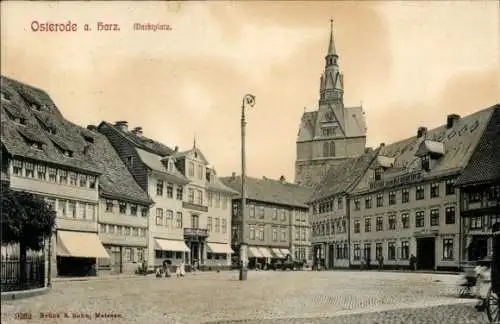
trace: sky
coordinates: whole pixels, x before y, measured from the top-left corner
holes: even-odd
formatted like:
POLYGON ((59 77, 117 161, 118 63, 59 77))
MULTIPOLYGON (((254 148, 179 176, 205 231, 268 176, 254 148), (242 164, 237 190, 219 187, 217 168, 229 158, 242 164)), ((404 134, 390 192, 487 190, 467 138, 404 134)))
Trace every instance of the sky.
POLYGON ((344 101, 346 106, 362 105, 366 113, 368 146, 373 147, 415 135, 418 126, 435 127, 444 123, 448 114, 466 115, 500 102, 500 9, 498 1, 402 2, 393 1, 291 2, 142 2, 1 2, 1 74, 46 90, 67 120, 84 126, 105 121, 127 120, 130 127, 143 126, 144 135, 181 150, 191 149, 194 140, 221 177, 241 172, 240 141, 241 98, 248 92, 256 96, 256 105, 247 111, 247 175, 255 177, 284 178, 293 182, 298 127, 303 112, 317 109, 320 76, 323 70, 330 29, 330 19, 334 19, 334 37, 341 71, 344 75, 344 101), (32 21, 78 24, 78 31, 62 33, 32 31, 32 21), (169 24, 171 31, 133 31, 133 23, 169 24), (97 22, 120 25, 120 31, 96 31, 97 22), (84 31, 84 24, 89 24, 91 31, 84 31))

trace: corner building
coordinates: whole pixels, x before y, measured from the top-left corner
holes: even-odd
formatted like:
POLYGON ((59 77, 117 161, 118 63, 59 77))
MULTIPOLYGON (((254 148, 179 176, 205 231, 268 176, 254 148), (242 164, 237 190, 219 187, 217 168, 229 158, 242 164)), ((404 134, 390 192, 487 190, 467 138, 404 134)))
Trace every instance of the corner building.
POLYGON ((383 254, 386 268, 403 268, 409 265, 408 259, 412 253, 417 257, 417 269, 458 269, 460 260, 460 221, 458 191, 455 187, 455 180, 467 165, 492 115, 493 108, 488 108, 462 118, 454 114, 448 116, 443 126, 430 130, 420 126, 413 137, 388 145, 381 145, 377 157, 351 194, 350 214, 351 266, 359 266, 362 258, 370 258, 372 266, 376 264, 376 255, 383 254))

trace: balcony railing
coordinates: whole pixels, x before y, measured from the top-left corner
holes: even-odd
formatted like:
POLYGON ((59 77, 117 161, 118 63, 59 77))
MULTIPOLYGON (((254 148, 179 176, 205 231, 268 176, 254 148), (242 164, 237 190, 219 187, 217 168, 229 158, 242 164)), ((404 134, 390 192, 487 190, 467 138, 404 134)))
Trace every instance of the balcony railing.
POLYGON ((208 229, 198 228, 184 228, 184 236, 197 237, 207 237, 208 235, 208 229))
POLYGON ((208 206, 199 205, 197 204, 183 201, 182 203, 182 207, 185 208, 194 210, 203 212, 207 212, 208 210, 208 206))

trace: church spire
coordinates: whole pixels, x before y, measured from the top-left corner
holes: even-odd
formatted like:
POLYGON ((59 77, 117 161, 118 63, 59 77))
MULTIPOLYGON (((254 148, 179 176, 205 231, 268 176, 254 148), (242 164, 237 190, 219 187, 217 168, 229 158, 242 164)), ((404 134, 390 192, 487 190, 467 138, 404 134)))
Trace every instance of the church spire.
POLYGON ((330 35, 329 45, 328 49, 327 56, 332 55, 336 55, 336 50, 334 41, 333 30, 333 19, 331 19, 330 22, 330 28, 331 26, 330 35))

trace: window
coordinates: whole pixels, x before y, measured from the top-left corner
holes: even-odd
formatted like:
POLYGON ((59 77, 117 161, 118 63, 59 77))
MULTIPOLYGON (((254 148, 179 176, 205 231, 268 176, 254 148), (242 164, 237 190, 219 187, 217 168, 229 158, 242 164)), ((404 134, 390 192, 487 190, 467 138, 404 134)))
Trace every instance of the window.
POLYGON ((203 205, 203 192, 201 190, 197 190, 196 193, 196 200, 198 205, 203 205))
POLYGON ((439 197, 439 183, 432 183, 431 186, 430 197, 433 198, 439 197))
POLYGON ((37 165, 37 175, 38 179, 43 180, 47 179, 46 178, 46 166, 42 165, 37 165))
POLYGON ((483 228, 483 216, 471 216, 470 219, 470 229, 473 230, 478 230, 483 228))
POLYGON ((450 206, 445 208, 445 223, 448 224, 455 224, 455 208, 454 206, 450 206))
POLYGON ((228 197, 226 195, 222 195, 222 209, 227 209, 228 203, 228 197))
POLYGON ((141 212, 141 216, 143 217, 147 217, 148 215, 148 207, 142 207, 141 212))
POLYGON ((365 209, 370 209, 372 206, 372 197, 370 196, 368 197, 366 197, 365 200, 365 209))
POLYGON ((391 191, 390 193, 389 191, 389 205, 395 205, 396 203, 396 193, 395 191, 391 191))
POLYGON ((76 218, 76 202, 72 201, 68 201, 68 206, 69 216, 73 218, 76 218))
POLYGON ((407 188, 403 188, 402 191, 402 203, 408 203, 410 199, 409 189, 407 188))
POLYGON ((277 220, 278 216, 278 213, 277 208, 273 208, 272 211, 272 218, 273 220, 277 220))
POLYGON ((183 200, 183 187, 179 185, 178 184, 176 191, 176 196, 177 200, 183 200))
POLYGON ((80 203, 78 204, 79 206, 79 217, 82 219, 86 219, 86 207, 85 203, 80 203))
POLYGON ((188 190, 188 200, 190 203, 194 203, 194 190, 190 188, 188 190))
POLYGON ((278 228, 274 227, 272 229, 272 239, 273 241, 277 241, 278 239, 278 228))
POLYGON ((68 180, 67 175, 67 171, 65 170, 59 170, 59 183, 62 184, 67 184, 68 180))
POLYGON ((375 247, 376 257, 381 257, 379 256, 383 255, 383 250, 382 243, 376 243, 376 249, 375 247))
POLYGON ((212 192, 208 192, 208 199, 207 197, 208 203, 208 207, 212 207, 213 192, 212 194, 212 192))
POLYGON ((198 168, 197 172, 198 170, 198 178, 199 180, 203 180, 203 176, 204 174, 203 169, 203 165, 198 165, 197 170, 198 168))
POLYGON ((114 234, 115 230, 115 225, 108 224, 107 226, 108 230, 108 233, 110 233, 114 234))
POLYGON ((13 160, 12 164, 13 166, 13 174, 17 176, 22 176, 22 169, 23 165, 22 161, 17 160, 13 160))
POLYGON ((446 195, 451 195, 455 194, 455 189, 454 185, 455 181, 454 179, 449 179, 445 181, 445 191, 446 195))
POLYGON ((287 229, 285 228, 281 228, 281 241, 286 241, 287 239, 287 229))
POLYGON ((365 243, 364 246, 364 258, 366 259, 370 258, 371 260, 371 243, 365 243))
POLYGON ((156 225, 160 225, 159 226, 163 225, 163 209, 159 208, 157 208, 156 211, 156 225))
POLYGON ((354 201, 354 210, 358 211, 359 209, 360 211, 360 200, 359 198, 355 198, 354 201))
POLYGON ((87 205, 87 212, 86 214, 88 219, 95 220, 95 215, 96 205, 88 204, 87 205))
POLYGON ((226 219, 222 219, 221 222, 221 232, 223 233, 227 233, 227 223, 226 219))
POLYGON ((173 227, 174 225, 173 215, 173 211, 171 210, 166 210, 165 221, 165 226, 168 227, 173 227))
POLYGON ((396 228, 396 215, 390 215, 389 214, 388 219, 389 230, 395 230, 396 228))
POLYGON ((354 220, 354 233, 360 233, 360 221, 358 220, 354 220))
POLYGON ((300 228, 295 228, 295 240, 300 240, 300 228))
POLYGON ((409 258, 409 242, 407 241, 402 241, 401 244, 401 259, 406 260, 409 258))
POLYGON ((249 236, 251 240, 255 240, 255 225, 249 225, 249 236))
POLYGON ((249 217, 251 218, 255 218, 255 206, 253 205, 248 205, 249 211, 249 217))
POLYGON ((335 143, 333 142, 327 142, 323 143, 323 156, 326 157, 331 157, 335 156, 335 143))
POLYGON ((137 260, 138 262, 142 262, 144 259, 144 250, 141 248, 137 248, 137 260))
POLYGON ((500 201, 500 186, 496 185, 498 186, 490 186, 490 188, 488 190, 487 197, 488 201, 500 201))
POLYGON ((354 244, 353 247, 353 259, 356 260, 360 260, 361 253, 360 244, 354 244))
POLYGON ((182 212, 177 212, 176 215, 176 227, 178 228, 182 228, 183 226, 183 220, 182 222, 183 217, 182 212))
MULTIPOLYGON (((195 214, 192 214, 191 217, 191 228, 195 228, 195 229, 199 228, 199 215, 195 214)), ((217 220, 216 223, 217 225, 217 220)))
POLYGON ((48 168, 49 182, 53 182, 53 183, 57 182, 57 169, 53 168, 48 167, 50 168, 48 168))
POLYGON ((213 228, 211 227, 213 226, 212 223, 212 217, 208 217, 207 220, 207 228, 209 232, 212 232, 213 228))
POLYGON ((396 258, 396 243, 394 242, 389 242, 388 245, 388 260, 395 260, 396 258))
POLYGON ((424 199, 425 195, 424 185, 418 185, 416 188, 416 200, 420 200, 424 199))
POLYGON ((376 218, 376 231, 383 231, 383 217, 381 216, 377 217, 376 218))
POLYGON ((193 162, 189 162, 188 173, 188 174, 190 177, 194 177, 194 164, 193 162))
POLYGON ((173 188, 174 190, 173 184, 169 183, 167 183, 167 198, 173 198, 173 188))
POLYGON ((220 220, 219 218, 215 218, 215 232, 218 233, 220 232, 220 220))
POLYGON ((96 187, 97 177, 95 176, 89 176, 88 180, 89 182, 89 188, 91 189, 95 189, 96 187))
POLYGON ((306 229, 304 228, 302 228, 301 233, 301 237, 300 239, 304 241, 307 240, 306 229))
POLYGON ((490 226, 489 224, 490 228, 495 224, 495 223, 500 222, 500 214, 496 215, 490 215, 490 226))
POLYGON ((335 128, 333 127, 324 127, 326 128, 322 128, 322 135, 325 136, 334 136, 335 134, 335 128))
POLYGON ((126 248, 126 258, 128 262, 133 262, 134 260, 134 256, 133 249, 131 248, 126 248))
POLYGON ((58 203, 59 214, 61 217, 65 217, 67 213, 67 209, 66 202, 68 201, 64 200, 59 200, 58 203))
POLYGON ((107 226, 105 225, 107 224, 100 224, 100 232, 102 233, 106 233, 107 226))
POLYGON ((376 201, 377 207, 381 207, 383 206, 383 202, 384 198, 383 194, 378 194, 376 198, 376 201))
POLYGON ((124 235, 126 236, 130 236, 131 232, 131 228, 127 226, 124 226, 124 235))
POLYGON ((53 209, 51 210, 56 211, 56 199, 50 198, 46 198, 46 202, 50 209, 53 209))
POLYGON ((286 221, 286 210, 281 209, 280 212, 280 219, 282 222, 286 221))
POLYGON ((69 175, 70 185, 75 186, 77 185, 77 181, 78 177, 77 173, 73 172, 69 172, 69 175))
POLYGON ((133 204, 130 207, 130 214, 133 216, 137 216, 137 212, 138 208, 137 205, 133 204))
POLYGON ((381 180, 382 170, 381 168, 377 168, 374 172, 374 175, 375 181, 381 180))
POLYGON ((371 232, 371 219, 372 218, 369 217, 365 218, 365 232, 371 232))
POLYGON ((415 215, 415 226, 418 227, 424 227, 425 223, 425 218, 424 211, 417 211, 415 215))
POLYGON ((158 196, 162 196, 163 194, 163 187, 164 185, 162 180, 158 180, 156 186, 156 195, 158 196))
POLYGON ((34 164, 32 163, 26 162, 25 165, 25 176, 30 178, 34 178, 34 164))
POLYGON ((452 260, 454 259, 453 254, 453 239, 443 239, 443 260, 452 260))
POLYGON ((342 198, 338 198, 338 209, 341 210, 343 209, 343 200, 342 198))
POLYGON ((123 235, 123 227, 119 225, 117 227, 117 235, 123 235))
POLYGON ((402 227, 405 229, 409 228, 410 226, 409 214, 407 213, 402 213, 401 215, 401 219, 402 227))
POLYGON ((428 171, 430 168, 430 160, 429 155, 425 155, 421 157, 421 165, 422 169, 428 171))
POLYGON ((431 209, 430 214, 430 220, 431 226, 439 226, 439 221, 440 216, 439 213, 439 209, 431 209))

